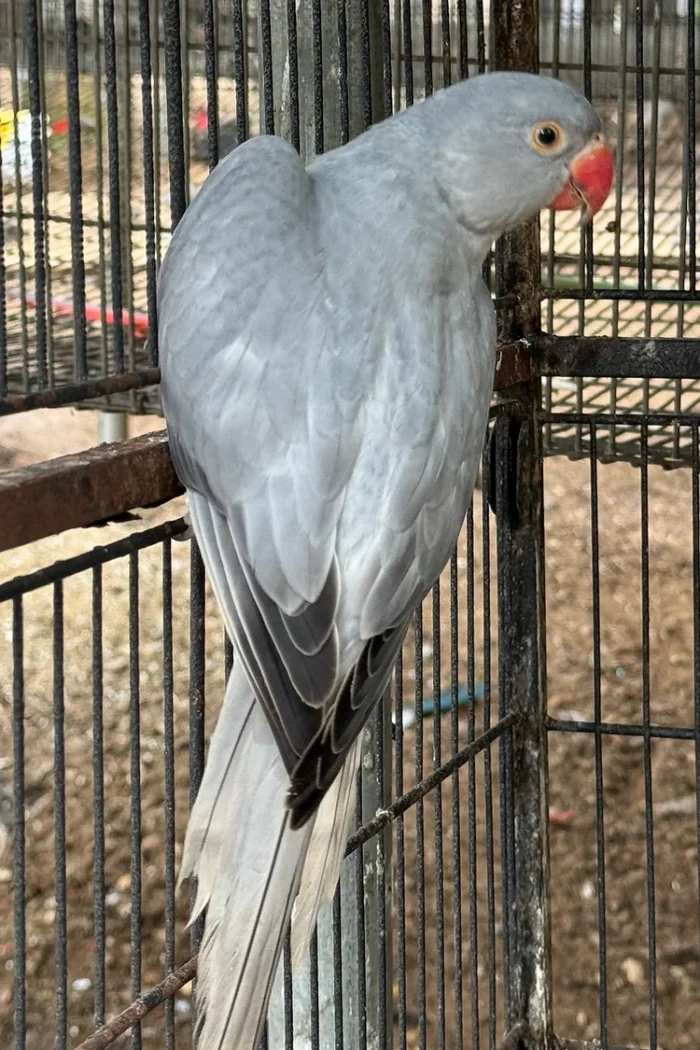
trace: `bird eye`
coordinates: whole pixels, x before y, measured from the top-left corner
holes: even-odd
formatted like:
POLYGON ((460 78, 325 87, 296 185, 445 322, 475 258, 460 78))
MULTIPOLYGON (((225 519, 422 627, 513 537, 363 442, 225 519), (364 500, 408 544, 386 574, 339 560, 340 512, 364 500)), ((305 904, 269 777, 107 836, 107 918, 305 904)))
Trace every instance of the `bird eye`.
POLYGON ((559 125, 553 122, 543 122, 535 126, 532 131, 531 136, 533 146, 540 152, 549 153, 557 149, 562 143, 564 136, 563 131, 559 125))

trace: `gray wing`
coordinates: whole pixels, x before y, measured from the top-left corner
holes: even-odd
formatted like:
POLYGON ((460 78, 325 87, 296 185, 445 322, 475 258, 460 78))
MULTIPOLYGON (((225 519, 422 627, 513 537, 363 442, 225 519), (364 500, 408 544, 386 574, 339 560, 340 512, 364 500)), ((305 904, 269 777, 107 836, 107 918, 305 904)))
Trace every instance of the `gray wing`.
MULTIPOLYGON (((293 149, 277 138, 259 138, 238 148, 211 176, 178 226, 162 268, 159 289, 159 333, 163 396, 174 463, 189 493, 192 521, 224 618, 249 680, 264 708, 291 779, 292 821, 299 826, 316 809, 389 677, 413 606, 433 581, 414 568, 416 550, 424 543, 427 522, 455 498, 424 499, 444 472, 445 451, 433 445, 443 405, 429 391, 418 405, 391 403, 397 379, 386 366, 391 338, 372 311, 356 311, 343 328, 343 290, 332 284, 317 227, 315 186, 293 149), (382 571, 372 576, 343 557, 342 579, 337 555, 351 529, 358 481, 368 500, 355 532, 361 562, 367 518, 382 526, 381 504, 396 505, 396 494, 409 496, 401 509, 401 540, 392 537, 397 559, 386 549, 382 571), (378 611, 357 621, 357 646, 348 669, 340 604, 349 590, 353 609, 369 604, 378 611), (417 438, 393 447, 381 465, 366 444, 399 428, 410 417, 422 419, 417 438), (377 603, 393 580, 406 596, 383 618, 377 603), (382 469, 389 498, 368 499, 372 468, 382 469), (370 406, 379 407, 380 418, 371 418, 370 406)), ((406 328, 410 343, 424 357, 428 311, 421 311, 422 325, 406 328)), ((433 369, 429 387, 443 380, 433 369)))

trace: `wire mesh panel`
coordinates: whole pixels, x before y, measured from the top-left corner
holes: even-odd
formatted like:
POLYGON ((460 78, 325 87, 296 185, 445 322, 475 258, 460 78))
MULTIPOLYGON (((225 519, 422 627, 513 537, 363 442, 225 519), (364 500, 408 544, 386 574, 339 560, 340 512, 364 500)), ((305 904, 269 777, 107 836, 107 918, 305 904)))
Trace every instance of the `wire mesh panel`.
MULTIPOLYGON (((198 557, 177 539, 186 526, 158 511, 163 524, 110 526, 109 544, 92 549, 80 535, 2 555, 3 575, 18 574, 0 586, 0 659, 8 671, 3 683, 2 824, 6 831, 1 868, 6 891, 0 917, 0 1041, 20 1047, 73 1046, 190 957, 187 892, 174 893, 188 804, 201 776, 206 722, 210 729, 218 711, 231 656, 198 557), (64 560, 51 561, 58 545, 64 560)), ((388 775, 386 810, 362 811, 362 779, 358 784, 358 827, 331 919, 329 974, 326 943, 314 942, 310 965, 310 1011, 301 1017, 314 1045, 358 1045, 389 1044, 452 1046, 477 1039, 496 1047, 503 1029, 500 773, 497 740, 510 722, 497 706, 492 625, 495 614, 494 535, 487 503, 478 497, 447 570, 414 620, 394 677, 391 733, 375 732, 376 776, 388 775), (379 923, 387 939, 388 1012, 378 1012, 376 975, 367 969, 366 948, 379 923), (386 827, 389 837, 380 851, 380 892, 368 897, 367 857, 386 827), (355 982, 355 1004, 346 997, 342 966, 355 982)), ((192 997, 187 985, 133 1028, 138 1046, 189 1046, 192 997)), ((285 1027, 295 1032, 295 1001, 284 955, 285 1027)))
MULTIPOLYGON (((697 14, 687 3, 553 0, 539 7, 542 68, 580 86, 600 106, 617 149, 615 195, 595 230, 581 233, 574 216, 548 217, 500 245, 487 268, 504 341, 544 345, 538 327, 558 337, 547 375, 500 392, 479 490, 448 568, 411 625, 386 706, 368 728, 354 830, 339 892, 323 919, 303 978, 293 979, 286 947, 267 1032, 267 1048, 547 1046, 556 1032, 563 1046, 693 1047, 698 1024, 698 771, 700 759, 697 377, 697 349, 695 129, 697 14), (689 367, 658 368, 661 337, 689 367), (582 348, 590 365, 564 376, 568 350, 582 348), (663 475, 656 464, 691 468, 663 475)), ((537 60, 537 5, 469 2, 331 0, 141 0, 134 2, 0 0, 0 285, 0 411, 72 402, 158 412, 155 278, 173 227, 217 160, 250 135, 280 131, 309 159, 360 132, 371 122, 497 60, 531 68, 537 60)), ((113 1015, 135 1048, 189 1046, 198 926, 186 932, 187 892, 174 892, 182 837, 232 658, 195 549, 175 542, 185 527, 172 507, 90 538, 74 534, 2 555, 0 663, 8 669, 1 686, 0 836, 0 1042, 23 1049, 76 1046, 113 1015)))
MULTIPOLYGON (((685 345, 688 355, 697 353, 700 317, 696 288, 697 53, 699 25, 694 5, 666 3, 554 4, 544 13, 542 57, 553 74, 570 79, 598 105, 616 149, 615 189, 593 230, 582 235, 571 218, 551 215, 543 225, 543 326, 558 335, 632 337, 647 341, 651 354, 658 338, 694 341, 685 345)), ((698 381, 680 377, 676 378, 595 380, 556 378, 547 381, 546 396, 550 408, 563 411, 692 413, 698 405, 698 381)), ((669 467, 691 456, 690 446, 681 442, 688 429, 669 428, 662 433, 651 429, 648 454, 669 467)), ((641 457, 637 431, 616 427, 598 441, 598 453, 605 458, 641 457)), ((576 455, 588 452, 587 434, 578 427, 547 427, 546 447, 576 455)))
POLYGON ((584 427, 590 455, 574 465, 555 457, 545 470, 549 702, 549 772, 551 799, 563 822, 550 835, 555 1028, 571 1040, 600 1039, 604 1045, 682 1048, 696 1046, 700 1004, 698 855, 698 539, 700 524, 698 494, 698 419, 626 417, 620 424, 633 429, 641 450, 639 470, 620 463, 599 468, 596 463, 597 444, 609 436, 610 416, 555 418, 584 427), (692 469, 668 474, 649 460, 651 423, 671 431, 678 424, 691 451, 692 469))

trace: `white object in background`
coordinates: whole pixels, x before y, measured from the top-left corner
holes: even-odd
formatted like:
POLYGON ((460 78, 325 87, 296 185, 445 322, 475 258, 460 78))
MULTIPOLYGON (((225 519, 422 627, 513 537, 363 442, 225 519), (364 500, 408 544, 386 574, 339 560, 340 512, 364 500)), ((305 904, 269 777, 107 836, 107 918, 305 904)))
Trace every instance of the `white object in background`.
POLYGON ((127 439, 128 423, 128 418, 126 413, 120 412, 104 412, 102 411, 98 413, 98 443, 111 443, 127 439))

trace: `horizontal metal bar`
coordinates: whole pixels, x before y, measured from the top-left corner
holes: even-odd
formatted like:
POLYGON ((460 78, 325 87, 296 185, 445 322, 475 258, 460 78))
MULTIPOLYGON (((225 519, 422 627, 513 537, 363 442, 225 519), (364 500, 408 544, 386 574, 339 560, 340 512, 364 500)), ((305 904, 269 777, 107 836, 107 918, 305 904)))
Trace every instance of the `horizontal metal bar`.
POLYGON ((88 451, 0 474, 0 551, 7 550, 77 527, 96 526, 135 508, 156 506, 173 499, 184 491, 177 477, 170 457, 166 432, 159 432, 115 444, 99 446, 88 451))
MULTIPOLYGON (((57 387, 53 389, 26 394, 10 395, 0 401, 0 416, 14 414, 39 408, 59 407, 105 396, 158 385, 160 381, 160 369, 156 367, 146 370, 109 376, 83 383, 57 387)), ((534 374, 532 362, 521 344, 503 344, 499 349, 499 353, 495 384, 497 390, 531 378, 534 374)))
MULTIPOLYGON (((103 523, 135 508, 159 505, 183 493, 171 461, 165 431, 0 474, 0 552, 76 527, 87 527, 103 523)), ((532 378, 540 371, 547 375, 618 376, 700 377, 700 340, 617 340, 606 338, 558 338, 542 334, 528 343, 519 341, 502 345, 498 348, 495 389, 500 392, 532 378)), ((74 402, 84 396, 91 397, 152 384, 159 377, 157 368, 145 372, 113 377, 76 387, 67 387, 7 400, 13 410, 74 402)), ((696 425, 696 416, 665 413, 648 414, 619 413, 592 416, 596 425, 640 426, 643 420, 648 426, 696 425)), ((557 413, 542 417, 542 422, 585 425, 591 417, 583 414, 557 413)))
POLYGON ((151 368, 140 371, 110 376, 83 383, 57 387, 52 389, 21 395, 10 395, 0 401, 0 416, 8 415, 41 408, 51 408, 69 405, 82 401, 157 385, 160 381, 160 368, 151 368))
POLYGON ((542 375, 582 377, 651 378, 700 378, 700 339, 585 337, 563 337, 541 334, 531 343, 529 348, 542 375))
POLYGON ((155 545, 166 539, 177 537, 187 532, 189 527, 184 518, 179 518, 129 536, 108 545, 96 547, 82 554, 69 559, 59 560, 44 568, 37 570, 33 573, 16 577, 0 585, 0 602, 6 601, 90 569, 128 555, 133 552, 155 545))
MULTIPOLYGON (((562 1039, 560 1037, 556 1042, 557 1050, 602 1050, 602 1042, 598 1039, 582 1041, 562 1039)), ((647 1050, 647 1048, 606 1044, 607 1050, 647 1050)))
POLYGON ((651 290, 637 287, 604 289, 596 288, 558 288, 544 287, 539 290, 539 299, 544 300, 563 300, 618 301, 672 303, 689 303, 700 304, 700 298, 696 290, 665 289, 657 289, 651 290))
POLYGON ((545 722, 546 728, 551 731, 594 734, 598 732, 605 735, 636 737, 650 737, 664 739, 694 740, 696 735, 694 728, 690 727, 677 727, 654 725, 645 726, 641 724, 584 721, 546 717, 545 722))
POLYGON ((684 426, 692 428, 698 426, 700 415, 693 413, 646 413, 622 412, 614 414, 610 413, 600 413, 555 412, 551 413, 542 413, 539 418, 541 423, 546 424, 574 426, 587 426, 616 427, 620 426, 639 428, 645 425, 652 427, 684 426))

